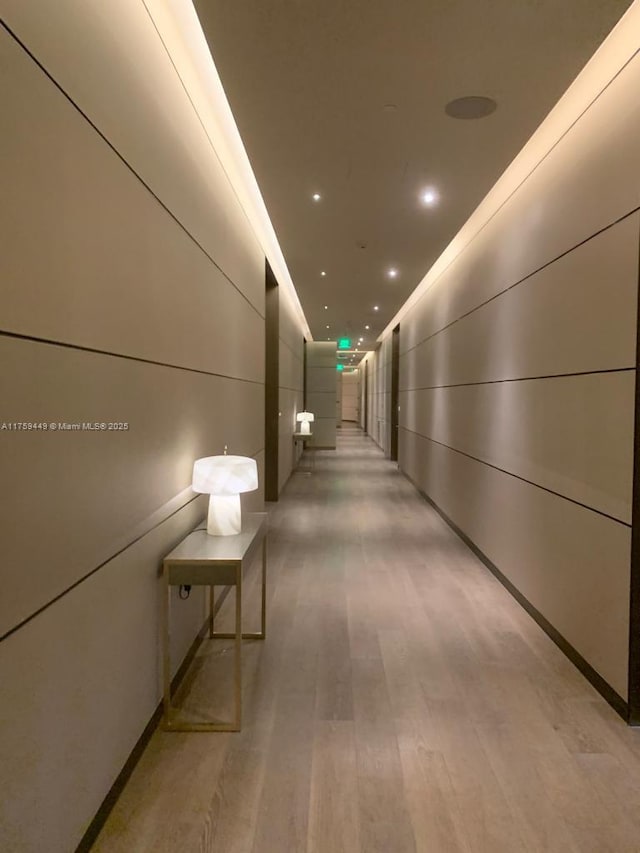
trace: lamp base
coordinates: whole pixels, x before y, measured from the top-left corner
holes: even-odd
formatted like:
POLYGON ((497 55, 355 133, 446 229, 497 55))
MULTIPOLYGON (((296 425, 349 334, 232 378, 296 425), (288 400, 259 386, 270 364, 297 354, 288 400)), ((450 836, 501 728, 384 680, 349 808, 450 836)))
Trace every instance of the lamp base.
POLYGON ((227 496, 210 495, 207 524, 207 534, 217 536, 235 535, 241 532, 241 511, 240 494, 227 496))
POLYGON ((310 434, 310 426, 309 421, 303 421, 301 422, 300 433, 303 434, 310 434))

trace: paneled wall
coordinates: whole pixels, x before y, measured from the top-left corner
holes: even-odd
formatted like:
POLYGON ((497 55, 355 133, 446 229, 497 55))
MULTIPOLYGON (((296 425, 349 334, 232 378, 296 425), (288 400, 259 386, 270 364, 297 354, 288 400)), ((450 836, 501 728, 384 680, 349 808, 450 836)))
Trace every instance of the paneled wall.
POLYGON ((342 375, 341 420, 357 422, 359 413, 359 378, 357 369, 352 371, 344 371, 342 375))
MULTIPOLYGON (((0 32, 2 173, 0 333, 3 421, 50 424, 125 423, 124 429, 2 430, 0 472, 5 498, 0 520, 3 551, 0 608, 1 752, 0 848, 7 851, 65 853, 75 848, 158 704, 161 695, 158 616, 160 560, 206 512, 206 503, 190 490, 193 459, 220 452, 225 444, 256 458, 262 475, 264 435, 264 253, 142 1, 34 4, 3 0, 0 32)), ((179 665, 203 621, 203 601, 194 591, 187 602, 176 601, 172 660, 179 665)), ((283 384, 299 397, 301 383, 292 318, 284 311, 282 341, 292 348, 283 384)), ((245 496, 244 508, 262 507, 262 491, 245 496)))
POLYGON ((364 430, 366 426, 366 410, 368 403, 367 397, 368 393, 367 385, 368 381, 368 373, 369 367, 366 358, 362 360, 358 370, 359 374, 359 388, 358 392, 359 396, 359 426, 364 430))
POLYGON ((400 411, 400 467, 474 543, 529 602, 622 700, 627 700, 630 558, 640 206, 640 55, 636 54, 564 135, 413 308, 401 318, 400 411))
POLYGON ((307 342, 306 347, 306 371, 307 375, 306 402, 307 410, 314 414, 315 420, 312 426, 313 435, 312 444, 316 447, 335 449, 336 443, 337 379, 336 360, 337 346, 335 342, 307 342))
POLYGON ((391 336, 383 340, 378 349, 365 356, 369 366, 368 393, 368 433, 388 457, 390 450, 391 426, 391 379, 392 355, 391 336))
MULTIPOLYGON (((303 394, 304 390, 304 340, 295 311, 285 290, 280 287, 279 347, 279 452, 278 456, 279 468, 278 486, 281 493, 289 478, 297 460, 295 456, 296 449, 293 442, 293 432, 298 428, 296 424, 296 414, 304 408, 303 394)), ((298 447, 298 454, 303 451, 298 447)))

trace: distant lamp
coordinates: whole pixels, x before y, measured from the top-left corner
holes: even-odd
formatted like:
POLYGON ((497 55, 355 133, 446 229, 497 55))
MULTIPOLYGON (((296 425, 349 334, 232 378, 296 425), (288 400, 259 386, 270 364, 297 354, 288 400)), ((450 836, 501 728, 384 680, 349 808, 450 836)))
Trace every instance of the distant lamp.
POLYGON ((208 512, 207 529, 208 534, 216 536, 234 535, 241 532, 241 511, 240 494, 258 489, 258 477, 256 461, 252 458, 225 454, 197 459, 194 464, 192 487, 194 491, 210 495, 208 512))
POLYGON ((296 417, 297 422, 301 423, 300 432, 303 434, 310 434, 310 423, 314 422, 315 418, 313 413, 309 412, 299 412, 296 417))

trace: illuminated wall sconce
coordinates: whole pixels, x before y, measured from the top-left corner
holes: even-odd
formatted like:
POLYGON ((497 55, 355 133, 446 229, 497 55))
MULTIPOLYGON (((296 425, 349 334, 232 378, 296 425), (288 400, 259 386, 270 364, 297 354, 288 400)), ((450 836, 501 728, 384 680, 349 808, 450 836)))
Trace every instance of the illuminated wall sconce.
POLYGON ((310 434, 310 423, 314 422, 315 418, 313 413, 309 412, 299 412, 296 417, 297 422, 301 423, 300 432, 304 434, 310 434))
POLYGON ((248 457, 229 455, 224 455, 207 457, 196 460, 194 464, 192 486, 194 491, 210 495, 208 512, 207 529, 208 534, 215 536, 235 535, 241 532, 241 511, 240 494, 258 489, 258 477, 256 460, 248 457))

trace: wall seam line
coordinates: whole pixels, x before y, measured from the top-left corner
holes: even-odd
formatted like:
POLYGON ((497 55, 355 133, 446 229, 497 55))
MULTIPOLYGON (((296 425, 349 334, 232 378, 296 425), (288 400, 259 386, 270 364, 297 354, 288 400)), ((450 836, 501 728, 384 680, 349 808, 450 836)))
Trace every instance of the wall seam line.
POLYGON ((624 520, 542 485, 484 460, 473 455, 403 426, 399 428, 403 431, 424 439, 486 466, 511 477, 555 496, 608 519, 614 522, 630 529, 632 525, 624 520))
POLYGON ((5 20, 0 18, 0 23, 8 33, 59 91, 63 96, 91 127, 142 185, 205 256, 259 317, 264 320, 264 317, 248 297, 222 268, 176 215, 134 168, 125 157, 98 127, 96 123, 91 119, 66 91, 62 86, 37 58, 26 45, 8 25, 5 20))
MULTIPOLYGON (((401 358, 424 344, 433 338, 455 325, 522 284, 589 242, 640 211, 640 204, 634 208, 618 218, 559 254, 513 283, 453 320, 421 340, 401 353, 401 358)), ((412 310, 416 309, 415 305, 412 310)))
MULTIPOLYGON (((65 589, 30 614, 0 636, 0 644, 7 639, 49 608, 63 598, 122 554, 198 499, 202 495, 196 494, 179 507, 138 535, 81 577, 77 579, 65 589)), ((254 458, 264 451, 264 447, 250 455, 254 458)))
POLYGON ((511 383, 568 378, 598 375, 614 374, 633 371, 637 368, 631 367, 612 368, 596 370, 571 372, 567 373, 520 377, 480 381, 416 387, 400 389, 401 393, 408 393, 420 391, 446 389, 464 387, 473 387, 500 384, 511 383))
POLYGON ((114 352, 97 348, 39 337, 0 329, 0 337, 4 337, 68 349, 132 361, 140 363, 198 374, 261 386, 265 384, 261 381, 208 371, 201 369, 157 361, 138 356, 114 352))

